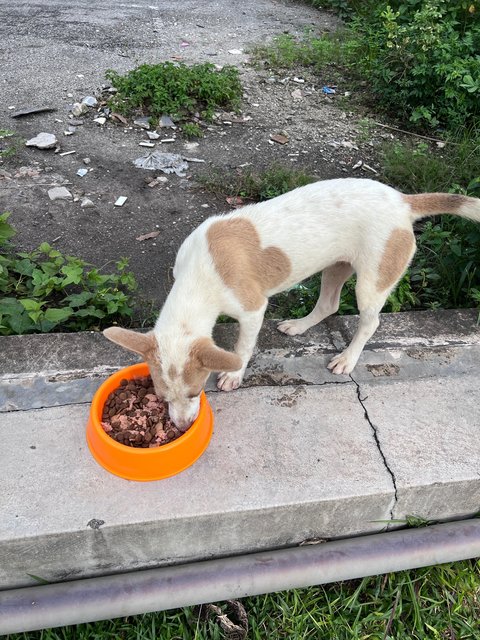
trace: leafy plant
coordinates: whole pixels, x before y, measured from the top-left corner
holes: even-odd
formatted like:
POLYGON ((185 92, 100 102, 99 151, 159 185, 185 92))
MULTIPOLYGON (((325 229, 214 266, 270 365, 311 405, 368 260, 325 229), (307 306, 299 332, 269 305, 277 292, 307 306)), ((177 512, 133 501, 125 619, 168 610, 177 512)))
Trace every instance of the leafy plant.
POLYGON ((184 135, 188 138, 198 138, 203 137, 203 132, 200 126, 196 123, 192 123, 186 122, 188 123, 183 124, 182 129, 184 135))
POLYGON ((158 64, 143 64, 123 75, 111 70, 106 71, 106 77, 118 91, 110 100, 110 107, 116 111, 128 115, 137 112, 157 117, 167 113, 177 119, 187 119, 197 112, 204 118, 208 120, 212 118, 215 109, 220 108, 235 110, 239 108, 242 92, 238 71, 235 67, 225 66, 220 70, 216 70, 215 65, 208 63, 189 66, 182 63, 163 62, 158 64))
POLYGON ((127 272, 128 261, 124 259, 116 263, 117 273, 103 275, 100 270, 75 257, 63 255, 47 243, 43 243, 32 252, 16 252, 9 242, 16 230, 7 222, 10 213, 3 213, 0 218, 0 335, 48 332, 53 330, 76 331, 98 328, 132 316, 132 300, 129 294, 137 287, 133 274, 127 272))

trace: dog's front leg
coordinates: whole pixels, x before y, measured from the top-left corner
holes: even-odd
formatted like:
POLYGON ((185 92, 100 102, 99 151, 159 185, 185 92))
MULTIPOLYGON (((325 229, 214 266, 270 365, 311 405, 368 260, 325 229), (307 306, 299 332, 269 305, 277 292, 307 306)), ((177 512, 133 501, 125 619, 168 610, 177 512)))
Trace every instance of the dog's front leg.
POLYGON ((229 391, 236 389, 241 385, 248 363, 251 357, 256 343, 257 337, 262 325, 264 315, 267 305, 267 300, 260 310, 245 312, 238 318, 239 322, 239 336, 235 347, 235 351, 242 359, 242 365, 241 369, 231 372, 222 372, 218 375, 217 386, 220 390, 229 391))

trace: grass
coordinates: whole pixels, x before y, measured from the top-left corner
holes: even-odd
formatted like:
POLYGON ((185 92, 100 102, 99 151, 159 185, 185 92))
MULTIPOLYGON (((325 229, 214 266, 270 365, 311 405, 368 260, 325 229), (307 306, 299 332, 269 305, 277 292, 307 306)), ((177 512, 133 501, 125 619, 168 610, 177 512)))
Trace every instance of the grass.
POLYGON ((310 68, 316 73, 323 72, 327 66, 330 70, 334 66, 346 67, 354 63, 358 49, 361 45, 359 40, 350 36, 347 32, 340 30, 333 33, 315 37, 312 32, 307 30, 300 40, 289 34, 282 34, 274 38, 271 44, 255 46, 252 51, 252 63, 258 66, 263 65, 271 69, 291 69, 299 66, 310 68))
POLYGON ((0 163, 14 156, 16 152, 22 141, 20 137, 17 136, 15 132, 7 129, 0 129, 0 163))
POLYGON ((238 197, 246 201, 257 202, 274 198, 287 192, 315 181, 315 177, 302 170, 296 170, 276 164, 264 171, 256 171, 250 168, 241 169, 235 174, 218 172, 199 179, 207 190, 220 196, 238 197))
MULTIPOLYGON (((480 611, 480 560, 473 560, 371 577, 304 589, 297 589, 242 599, 249 620, 248 640, 429 640, 478 640, 480 611)), ((202 619, 200 608, 188 607, 182 609, 44 631, 9 635, 7 640, 104 640, 111 639, 134 640, 220 640, 225 637, 214 619, 202 619)))
POLYGON ((480 196, 480 184, 478 180, 480 176, 480 130, 471 130, 466 132, 459 132, 447 138, 445 147, 440 150, 431 145, 424 142, 418 142, 387 144, 383 146, 382 155, 383 174, 382 179, 403 191, 412 193, 442 191, 468 192, 472 195, 480 196))

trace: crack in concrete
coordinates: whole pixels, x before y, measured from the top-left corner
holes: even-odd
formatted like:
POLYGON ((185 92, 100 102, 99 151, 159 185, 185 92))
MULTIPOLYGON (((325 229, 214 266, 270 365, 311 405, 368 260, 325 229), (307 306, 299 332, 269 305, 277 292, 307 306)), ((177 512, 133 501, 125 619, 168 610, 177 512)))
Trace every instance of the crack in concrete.
POLYGON ((366 407, 364 403, 368 396, 361 398, 361 392, 360 385, 350 374, 349 377, 356 387, 357 398, 364 412, 364 416, 372 430, 374 439, 378 450, 383 461, 385 467, 391 478, 394 489, 394 501, 390 511, 390 520, 393 520, 393 512, 398 500, 397 487, 395 475, 391 468, 389 466, 385 455, 382 449, 378 435, 377 429, 371 420, 366 407))
POLYGON ((15 408, 4 410, 0 410, 0 416, 4 415, 8 415, 10 413, 16 413, 38 411, 44 410, 46 409, 59 408, 71 406, 87 405, 91 405, 91 401, 86 402, 84 401, 80 401, 76 402, 72 401, 64 404, 54 404, 28 408, 15 408))

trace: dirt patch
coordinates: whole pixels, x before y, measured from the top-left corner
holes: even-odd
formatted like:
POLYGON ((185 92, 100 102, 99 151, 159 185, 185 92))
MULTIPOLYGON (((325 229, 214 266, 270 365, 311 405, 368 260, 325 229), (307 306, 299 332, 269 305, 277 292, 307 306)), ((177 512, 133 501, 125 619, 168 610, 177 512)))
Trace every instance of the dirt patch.
MULTIPOLYGON (((139 295, 159 309, 172 285, 171 271, 178 248, 185 237, 208 216, 231 209, 224 196, 211 195, 198 179, 215 171, 236 172, 248 167, 261 171, 275 163, 304 169, 321 179, 349 176, 376 177, 364 168, 354 169, 360 159, 377 171, 376 150, 383 139, 393 137, 382 130, 363 135, 359 114, 352 113, 345 93, 351 88, 340 82, 336 96, 325 96, 321 89, 331 79, 297 71, 274 73, 248 65, 248 48, 283 32, 301 35, 307 27, 318 34, 334 29, 339 22, 333 13, 318 11, 309 6, 283 0, 248 0, 237 7, 226 1, 202 4, 186 1, 180 11, 165 0, 154 5, 106 3, 85 10, 52 0, 32 11, 26 0, 0 8, 0 64, 8 70, 0 99, 1 128, 14 129, 25 141, 43 131, 55 134, 60 142, 60 153, 23 147, 0 170, 0 210, 12 211, 10 221, 18 231, 16 242, 20 250, 31 250, 44 240, 64 252, 104 267, 126 256, 139 282, 139 295), (202 159, 204 163, 191 163, 184 177, 171 175, 149 187, 158 174, 134 167, 133 161, 146 151, 139 143, 148 139, 142 128, 108 120, 103 125, 94 121, 95 109, 90 109, 70 136, 64 135, 69 125, 69 105, 89 95, 99 95, 108 67, 122 73, 142 63, 179 59, 188 64, 208 61, 239 66, 244 92, 241 114, 218 113, 213 123, 203 127, 205 136, 194 147, 174 130, 167 133, 175 142, 154 144, 156 149, 202 159), (11 111, 36 105, 54 107, 58 111, 12 120, 11 111), (66 186, 73 195, 72 201, 49 201, 48 189, 58 185, 66 186), (128 199, 122 208, 113 205, 121 195, 128 199), (274 141, 279 135, 289 139, 284 145, 274 141), (136 239, 158 231, 158 235, 142 241, 136 239), (88 171, 82 178, 76 171, 87 167, 88 171), (84 197, 94 206, 81 207, 84 197)), ((147 322, 153 319, 149 305, 143 303, 141 313, 147 322)))
POLYGON ((279 406, 291 408, 297 405, 298 398, 305 395, 305 389, 302 387, 298 387, 290 393, 286 393, 282 396, 279 397, 272 400, 272 404, 275 404, 279 406))
POLYGON ((148 448, 157 447, 168 443, 180 437, 183 432, 177 429, 169 417, 167 404, 157 398, 155 393, 151 376, 129 380, 122 380, 119 388, 109 395, 104 407, 102 417, 102 426, 105 432, 116 441, 127 446, 142 448, 148 448))
POLYGON ((389 363, 384 363, 380 364, 371 365, 367 364, 366 367, 369 372, 375 377, 379 377, 386 376, 388 377, 398 375, 401 368, 397 365, 389 363))

